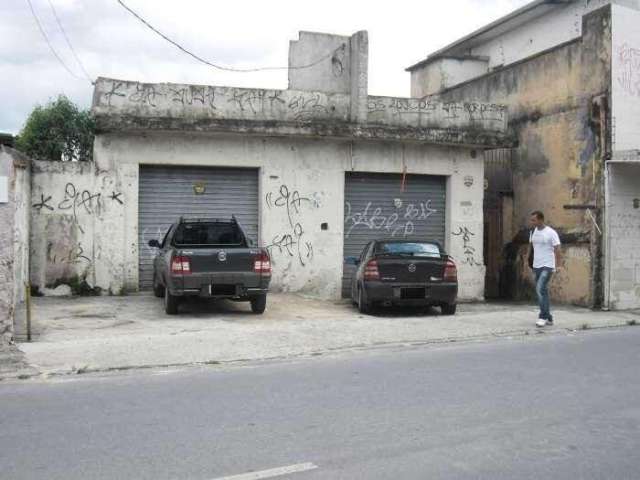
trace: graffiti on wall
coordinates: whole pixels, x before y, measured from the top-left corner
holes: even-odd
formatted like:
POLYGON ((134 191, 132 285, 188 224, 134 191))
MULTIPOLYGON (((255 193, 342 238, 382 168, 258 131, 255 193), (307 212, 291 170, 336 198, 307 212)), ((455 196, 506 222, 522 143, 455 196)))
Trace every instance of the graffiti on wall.
POLYGON ((347 239, 356 228, 362 228, 380 231, 392 237, 406 237, 412 235, 415 231, 415 222, 426 220, 438 211, 431 206, 431 199, 417 204, 411 203, 405 205, 399 200, 393 203, 397 210, 390 214, 385 214, 382 206, 376 205, 372 202, 368 202, 364 208, 360 210, 355 210, 349 201, 345 203, 345 235, 347 239))
POLYGON ((616 53, 618 69, 617 80, 619 86, 629 95, 640 97, 640 49, 632 47, 625 43, 617 47, 616 53))
POLYGON ((507 114, 507 105, 473 102, 443 102, 429 97, 415 98, 375 97, 369 97, 367 107, 369 115, 390 113, 395 118, 407 116, 424 117, 432 116, 449 120, 463 119, 475 122, 504 122, 507 114))
POLYGON ((452 235, 458 237, 462 239, 462 243, 464 259, 461 264, 466 264, 472 266, 482 266, 483 264, 478 261, 476 249, 471 245, 472 239, 471 237, 475 236, 475 233, 465 226, 463 228, 462 226, 456 231, 452 232, 452 235))
POLYGON ((277 191, 268 192, 265 196, 265 202, 268 209, 279 211, 286 215, 287 227, 281 232, 274 236, 267 248, 272 259, 275 253, 296 259, 303 268, 313 259, 314 255, 313 243, 306 239, 302 216, 303 208, 319 208, 320 204, 317 195, 309 196, 302 196, 298 190, 294 190, 283 184, 277 191))
MULTIPOLYGON (((40 193, 39 197, 31 206, 37 214, 51 213, 61 213, 71 215, 72 223, 83 235, 85 231, 81 216, 100 216, 104 210, 106 202, 110 203, 116 206, 124 206, 123 193, 112 190, 110 195, 105 196, 100 192, 81 188, 72 182, 68 182, 62 190, 50 194, 40 193)), ((87 260, 81 244, 65 247, 69 253, 57 254, 49 259, 55 263, 65 260, 71 263, 76 263, 81 260, 87 260)), ((106 183, 111 180, 106 178, 102 180, 106 183)))
MULTIPOLYGON (((294 120, 303 121, 319 118, 331 118, 337 115, 337 110, 326 94, 314 92, 292 92, 280 90, 251 89, 203 86, 186 86, 146 84, 117 81, 111 81, 101 94, 101 102, 104 106, 113 107, 118 103, 124 103, 156 109, 174 105, 186 107, 199 107, 213 115, 219 110, 227 116, 251 117, 256 116, 287 114, 292 116, 294 120)), ((335 69, 341 65, 338 58, 335 69)))

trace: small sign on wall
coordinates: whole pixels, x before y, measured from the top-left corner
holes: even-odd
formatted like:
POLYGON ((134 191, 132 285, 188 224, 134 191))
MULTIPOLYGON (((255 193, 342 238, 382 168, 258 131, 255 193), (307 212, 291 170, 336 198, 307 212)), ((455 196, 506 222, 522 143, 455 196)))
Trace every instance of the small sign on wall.
POLYGON ((4 176, 0 176, 0 203, 8 203, 9 200, 8 195, 8 177, 4 176))

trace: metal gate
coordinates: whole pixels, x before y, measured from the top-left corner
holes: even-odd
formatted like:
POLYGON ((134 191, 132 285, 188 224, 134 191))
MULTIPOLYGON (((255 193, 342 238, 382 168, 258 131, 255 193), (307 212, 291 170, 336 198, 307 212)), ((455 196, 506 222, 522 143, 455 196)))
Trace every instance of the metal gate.
MULTIPOLYGON (((444 245, 445 235, 446 177, 440 176, 367 173, 355 173, 347 172, 345 181, 344 257, 359 256, 363 248, 369 241, 377 239, 387 239, 430 240, 437 241, 444 245)), ((345 264, 343 272, 342 293, 344 298, 349 296, 352 276, 355 270, 354 266, 345 264)))
POLYGON ((148 241, 152 239, 161 240, 171 224, 181 216, 229 219, 234 214, 253 240, 258 241, 258 170, 252 169, 197 167, 140 166, 139 185, 139 283, 140 289, 152 288, 153 260, 156 250, 148 246, 148 241))

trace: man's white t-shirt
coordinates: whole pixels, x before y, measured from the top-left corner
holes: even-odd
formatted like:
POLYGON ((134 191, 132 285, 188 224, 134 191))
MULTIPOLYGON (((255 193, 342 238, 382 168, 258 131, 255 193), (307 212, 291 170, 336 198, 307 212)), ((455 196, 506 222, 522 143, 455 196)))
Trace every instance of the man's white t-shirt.
POLYGON ((530 240, 533 245, 534 251, 534 255, 533 268, 538 268, 547 267, 555 270, 556 266, 555 261, 555 255, 554 248, 561 244, 559 237, 556 231, 550 227, 546 226, 542 229, 535 228, 530 240))

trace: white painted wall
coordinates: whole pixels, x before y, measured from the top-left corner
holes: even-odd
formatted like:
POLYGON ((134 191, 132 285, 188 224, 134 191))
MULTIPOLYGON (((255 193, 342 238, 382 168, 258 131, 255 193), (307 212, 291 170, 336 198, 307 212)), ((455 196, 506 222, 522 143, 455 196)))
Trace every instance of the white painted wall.
POLYGON ((136 291, 138 283, 138 172, 140 164, 191 165, 250 167, 260 169, 260 244, 268 247, 284 235, 293 234, 286 210, 275 206, 273 200, 283 186, 307 199, 293 215, 302 228, 299 251, 293 248, 293 256, 275 246, 271 247, 274 263, 274 288, 278 290, 304 292, 326 298, 339 298, 342 273, 344 209, 344 178, 347 171, 401 173, 405 164, 409 173, 448 176, 447 230, 446 247, 459 264, 460 298, 464 300, 482 299, 484 286, 482 201, 483 197, 483 157, 471 158, 469 149, 408 144, 370 142, 352 144, 346 141, 175 134, 123 135, 98 135, 95 145, 95 164, 36 162, 33 175, 32 210, 32 283, 42 286, 60 276, 83 275, 90 284, 117 294, 122 288, 136 291), (475 250, 475 258, 469 258, 461 232, 466 229, 473 234, 467 237, 467 246, 475 250), (119 192, 123 205, 110 198, 119 192), (465 186, 465 176, 475 180, 471 186, 465 186), (321 230, 321 223, 328 223, 328 230, 321 230))
POLYGON ((633 309, 640 308, 640 251, 639 247, 640 231, 640 162, 630 163, 609 163, 609 170, 607 212, 608 223, 607 236, 607 245, 608 259, 606 263, 607 273, 607 283, 604 287, 608 290, 609 306, 613 309, 633 309), (637 201, 639 208, 635 208, 637 201))
POLYGON ((614 151, 640 150, 640 11, 634 10, 614 4, 612 14, 612 113, 614 121, 613 144, 614 151))
POLYGON ((128 226, 125 216, 125 209, 130 202, 137 204, 137 169, 135 184, 128 179, 126 167, 98 172, 94 163, 76 162, 33 162, 31 202, 31 283, 41 288, 48 287, 59 281, 67 282, 74 277, 84 279, 92 286, 98 286, 106 292, 117 293, 126 285, 126 273, 125 255, 128 226))
MULTIPOLYGON (((497 67, 504 66, 517 62, 566 42, 579 38, 582 34, 582 16, 609 4, 614 4, 618 8, 623 8, 629 13, 639 8, 640 4, 637 0, 577 0, 564 5, 560 4, 548 12, 524 24, 484 42, 469 48, 458 48, 450 53, 490 57, 484 72, 477 72, 477 77, 497 67)), ((454 81, 458 70, 450 65, 444 65, 434 62, 423 69, 419 69, 412 73, 412 95, 419 91, 424 91, 424 80, 438 84, 437 80, 450 76, 454 81)), ((458 82, 447 81, 447 87, 454 86, 468 79, 465 74, 458 82)), ((633 25, 631 20, 628 25, 633 25)))

